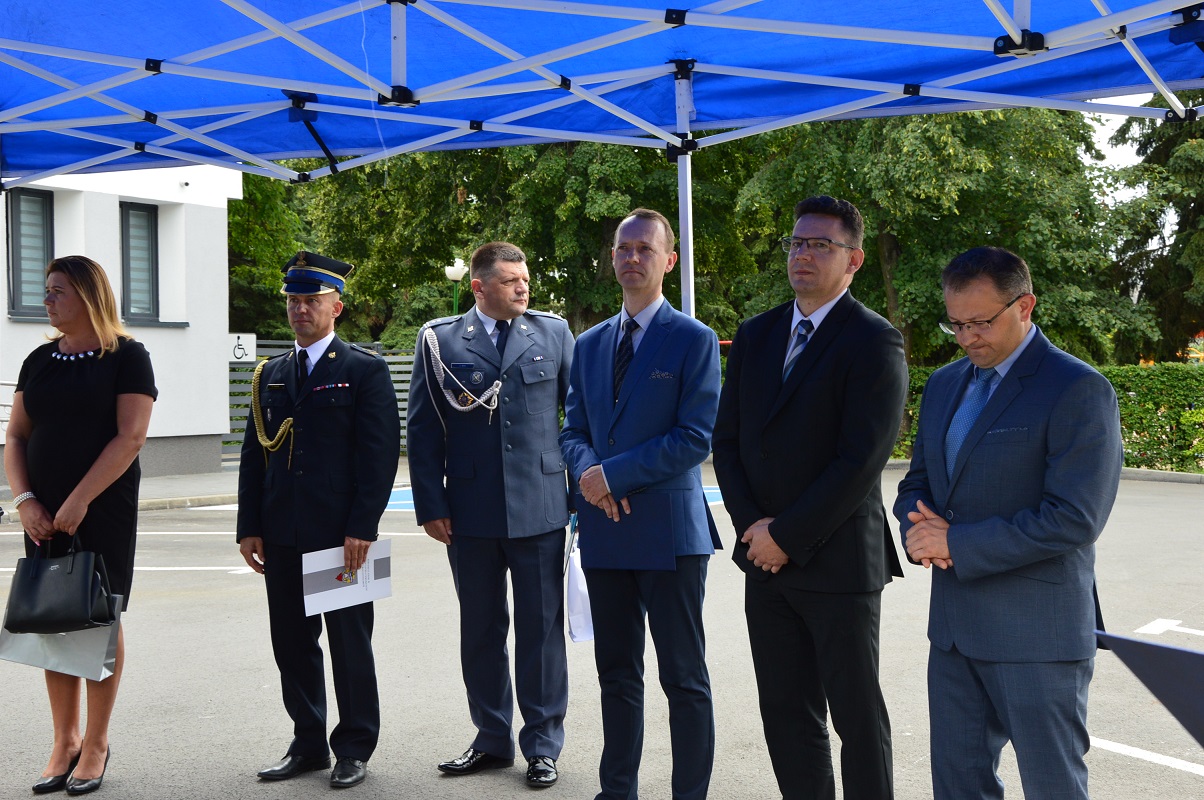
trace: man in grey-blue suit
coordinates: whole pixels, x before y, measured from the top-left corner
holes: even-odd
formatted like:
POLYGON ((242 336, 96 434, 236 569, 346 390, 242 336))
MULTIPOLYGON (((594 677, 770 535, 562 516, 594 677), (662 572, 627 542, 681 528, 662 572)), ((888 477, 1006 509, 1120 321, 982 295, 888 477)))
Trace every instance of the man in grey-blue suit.
POLYGON ((466 752, 437 766, 446 775, 464 775, 514 764, 512 721, 514 702, 507 645, 510 620, 505 573, 510 572, 515 608, 515 688, 524 723, 517 738, 527 764, 526 783, 534 788, 550 786, 558 780, 557 762, 563 745, 568 686, 564 632, 562 563, 569 512, 565 465, 558 446, 559 416, 567 392, 573 342, 567 323, 555 315, 528 309, 529 274, 522 251, 509 243, 493 242, 478 248, 471 258, 471 284, 477 306, 463 315, 432 321, 420 331, 409 399, 408 458, 418 523, 447 549, 460 607, 461 661, 471 718, 479 732, 466 752))
POLYGON ((575 349, 561 443, 570 474, 578 482, 582 561, 590 595, 601 696, 604 742, 599 771, 602 800, 636 800, 643 738, 643 658, 647 617, 669 706, 673 800, 701 800, 707 795, 714 754, 714 719, 702 621, 704 586, 709 557, 720 544, 702 489, 700 465, 709 452, 721 380, 715 332, 671 307, 662 295, 663 277, 676 263, 672 228, 663 214, 638 208, 619 223, 612 250, 613 268, 624 295, 621 313, 581 334, 575 349))
POLYGON ((1025 797, 1087 799, 1087 699, 1099 621, 1094 578, 1095 544, 1114 504, 1123 457, 1116 396, 1110 384, 1096 370, 1053 346, 1030 320, 1036 301, 1026 263, 1002 248, 979 247, 954 258, 941 275, 949 322, 940 326, 955 336, 967 357, 933 373, 925 389, 911 468, 901 483, 895 508, 909 559, 934 570, 930 603, 928 691, 931 723, 931 767, 936 800, 1004 797, 997 769, 1003 744, 1012 741, 1025 797))

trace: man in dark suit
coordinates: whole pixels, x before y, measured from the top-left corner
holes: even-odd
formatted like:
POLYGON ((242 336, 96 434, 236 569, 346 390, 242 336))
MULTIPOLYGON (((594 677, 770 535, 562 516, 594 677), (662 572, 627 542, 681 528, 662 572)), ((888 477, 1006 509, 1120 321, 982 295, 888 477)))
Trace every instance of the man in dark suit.
POLYGON ((739 537, 732 557, 746 574, 745 608, 766 741, 781 793, 788 800, 834 798, 835 786, 826 719, 828 708, 841 741, 842 781, 847 800, 885 800, 893 796, 892 751, 889 719, 878 680, 881 590, 901 569, 881 496, 880 477, 898 434, 908 383, 901 335, 891 324, 856 301, 847 290, 864 259, 862 216, 851 203, 820 195, 797 204, 793 234, 782 241, 795 300, 745 321, 739 328, 730 350, 714 440, 714 464, 724 501, 739 537))
POLYGON ((310 617, 305 616, 302 554, 332 548, 343 548, 345 570, 358 570, 364 562, 391 492, 400 453, 400 426, 396 397, 386 362, 375 353, 343 342, 333 331, 342 307, 340 297, 350 265, 302 251, 287 265, 284 284, 289 322, 297 338, 293 349, 260 365, 253 386, 253 420, 247 427, 240 462, 237 538, 246 563, 265 576, 273 651, 280 672, 284 705, 294 723, 294 738, 282 761, 257 773, 262 780, 278 780, 329 767, 331 749, 337 759, 329 783, 338 789, 362 782, 379 733, 379 706, 372 648, 373 605, 365 603, 310 617), (325 678, 319 638, 324 615, 340 718, 327 743, 325 678))
POLYGON ((601 800, 636 800, 643 739, 643 657, 647 616, 669 705, 673 800, 700 800, 707 795, 714 754, 714 714, 705 654, 702 609, 707 563, 719 542, 701 485, 700 464, 708 455, 719 391, 718 343, 714 331, 672 308, 662 295, 663 277, 677 263, 672 228, 663 214, 636 208, 617 228, 611 257, 624 302, 619 314, 583 333, 576 344, 561 443, 570 474, 578 483, 582 560, 590 596, 601 697, 604 744, 600 766, 601 800))
POLYGON ((1053 346, 1030 319, 1036 302, 1027 264, 1002 248, 978 247, 954 258, 941 275, 949 322, 940 325, 965 351, 966 357, 933 373, 925 389, 912 461, 894 508, 910 560, 934 569, 930 603, 928 688, 931 726, 931 766, 936 799, 1004 797, 997 770, 1003 744, 1013 742, 1025 797, 1086 799, 1088 734, 1085 722, 1099 616, 1095 599, 1094 546, 1114 505, 1123 459, 1117 400, 1111 384, 1094 369, 1053 346))
POLYGON ((555 314, 529 310, 529 276, 523 251, 503 241, 480 246, 471 257, 471 284, 477 306, 461 316, 433 320, 418 333, 418 361, 411 382, 407 436, 408 456, 417 519, 431 537, 446 545, 460 607, 460 646, 462 670, 476 736, 466 753, 437 766, 446 774, 463 775, 514 764, 512 728, 514 701, 507 648, 509 624, 506 570, 510 570, 515 606, 515 687, 524 722, 518 743, 528 762, 526 780, 531 787, 551 786, 559 778, 556 763, 563 745, 568 686, 564 628, 562 563, 569 512, 565 465, 558 446, 559 416, 567 392, 573 342, 567 323, 555 314))

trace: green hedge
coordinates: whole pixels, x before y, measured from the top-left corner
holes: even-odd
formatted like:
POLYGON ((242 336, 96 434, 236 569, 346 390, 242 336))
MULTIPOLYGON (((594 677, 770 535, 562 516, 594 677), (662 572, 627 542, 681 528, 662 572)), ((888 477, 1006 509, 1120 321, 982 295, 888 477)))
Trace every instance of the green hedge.
MULTIPOLYGON (((1100 372, 1114 385, 1118 396, 1125 452, 1125 466, 1198 473, 1204 472, 1204 367, 1185 364, 1166 363, 1147 366, 1103 367, 1100 372)), ((896 458, 910 458, 923 388, 934 368, 912 367, 910 373, 910 392, 898 440, 892 456, 896 458)))

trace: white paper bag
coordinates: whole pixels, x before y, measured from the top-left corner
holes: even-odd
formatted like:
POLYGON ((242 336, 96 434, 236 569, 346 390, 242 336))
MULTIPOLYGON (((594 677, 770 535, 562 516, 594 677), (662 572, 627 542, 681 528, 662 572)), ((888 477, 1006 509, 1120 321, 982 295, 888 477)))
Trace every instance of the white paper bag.
POLYGON ((115 595, 113 599, 117 619, 110 625, 57 634, 14 634, 0 627, 0 659, 97 681, 110 677, 114 672, 122 601, 121 596, 115 595))
POLYGON ((580 548, 574 547, 570 552, 568 561, 566 594, 570 637, 574 642, 590 641, 594 638, 590 602, 585 576, 581 564, 580 548))

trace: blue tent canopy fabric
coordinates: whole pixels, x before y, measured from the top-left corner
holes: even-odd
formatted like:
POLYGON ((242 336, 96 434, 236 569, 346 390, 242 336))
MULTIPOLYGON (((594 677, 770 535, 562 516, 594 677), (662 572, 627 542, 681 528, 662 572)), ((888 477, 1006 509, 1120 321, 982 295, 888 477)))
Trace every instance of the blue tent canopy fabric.
MULTIPOLYGON (((6 189, 58 174, 204 163, 293 180, 313 178, 403 152, 425 149, 480 148, 554 141, 595 141, 689 153, 728 140, 807 121, 1014 106, 1088 110, 1084 99, 1199 87, 1204 85, 1204 24, 1198 4, 1125 0, 863 0, 726 0, 671 8, 648 0, 437 0, 332 2, 325 0, 148 0, 138 3, 97 3, 92 0, 8 0, 0 11, 0 180, 6 189), (302 175, 276 161, 297 157, 349 159, 302 175)), ((1154 117, 1163 111, 1104 105, 1093 110, 1154 117)), ((1195 117, 1173 99, 1172 114, 1195 117)))

